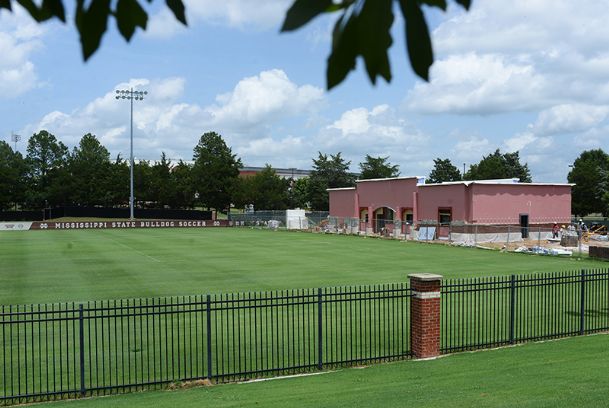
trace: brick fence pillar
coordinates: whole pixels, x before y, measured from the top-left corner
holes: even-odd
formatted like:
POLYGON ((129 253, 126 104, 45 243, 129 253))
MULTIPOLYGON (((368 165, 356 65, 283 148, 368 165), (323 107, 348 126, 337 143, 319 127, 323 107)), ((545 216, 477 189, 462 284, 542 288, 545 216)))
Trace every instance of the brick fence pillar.
POLYGON ((421 273, 408 275, 412 292, 410 317, 411 337, 411 349, 415 358, 431 358, 440 355, 440 305, 441 275, 421 273))

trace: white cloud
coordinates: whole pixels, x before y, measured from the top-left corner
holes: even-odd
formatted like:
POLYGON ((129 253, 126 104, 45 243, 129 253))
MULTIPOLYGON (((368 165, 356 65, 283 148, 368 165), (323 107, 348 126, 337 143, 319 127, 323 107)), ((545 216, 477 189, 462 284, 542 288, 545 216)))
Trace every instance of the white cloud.
MULTIPOLYGON (((268 29, 273 28, 278 29, 292 0, 261 0, 257 1, 245 0, 225 0, 221 1, 209 0, 185 0, 186 16, 189 26, 193 26, 201 22, 209 24, 222 25, 234 28, 268 29)), ((150 16, 147 30, 142 34, 146 37, 156 39, 170 38, 188 29, 176 20, 172 12, 166 7, 162 7, 157 13, 150 16)))
POLYGON ((609 106, 599 106, 580 104, 565 104, 552 107, 539 113, 539 115, 533 127, 536 133, 541 134, 552 134, 571 133, 585 131, 597 125, 606 119, 609 114, 609 106))
POLYGON ((334 128, 340 130, 343 136, 351 134, 361 134, 367 132, 370 128, 370 122, 367 120, 370 114, 366 108, 356 108, 343 113, 341 118, 328 127, 330 129, 334 128))
POLYGON ((291 136, 279 140, 268 137, 250 141, 246 144, 239 148, 239 152, 244 155, 265 156, 271 156, 281 154, 288 154, 298 149, 302 148, 304 144, 302 138, 291 136))
POLYGON ((471 163, 476 163, 485 155, 494 150, 492 144, 488 139, 475 136, 471 136, 460 139, 453 148, 453 152, 458 159, 471 163))
POLYGON ((413 174, 415 167, 414 162, 418 163, 429 147, 429 137, 404 119, 392 108, 384 104, 369 109, 362 107, 349 110, 343 113, 340 118, 320 130, 315 140, 316 150, 331 153, 342 152, 344 157, 352 161, 352 169, 357 170, 357 163, 361 162, 367 153, 373 156, 389 156, 392 163, 408 163, 409 167, 401 166, 402 174, 413 174))
POLYGON ((232 92, 218 96, 216 104, 205 109, 211 117, 213 124, 240 131, 246 128, 268 124, 287 116, 314 110, 324 98, 323 89, 309 85, 299 86, 291 81, 282 70, 275 69, 268 71, 263 71, 259 75, 242 79, 235 87, 232 92))
MULTIPOLYGON (((192 150, 203 132, 214 130, 222 134, 227 142, 235 151, 257 160, 275 164, 273 157, 286 154, 286 164, 291 157, 287 153, 311 149, 300 136, 287 136, 282 132, 276 132, 281 120, 306 121, 308 117, 324 99, 323 90, 309 85, 299 85, 292 82, 282 70, 271 70, 240 80, 232 91, 216 97, 216 103, 204 105, 183 102, 185 79, 177 77, 152 80, 143 78, 135 79, 116 85, 115 89, 136 89, 149 91, 143 101, 134 101, 134 141, 136 158, 157 159, 163 150, 172 158, 191 159, 192 150)), ((45 115, 38 122, 23 129, 22 134, 31 134, 42 129, 48 130, 69 146, 75 146, 86 132, 95 133, 114 156, 120 152, 124 158, 129 150, 129 101, 115 98, 116 94, 113 90, 70 112, 53 111, 45 115)))
POLYGON ((535 68, 525 62, 509 61, 503 56, 494 54, 480 55, 473 53, 462 55, 454 55, 444 60, 437 61, 432 67, 430 83, 417 83, 408 96, 407 102, 410 109, 430 113, 450 112, 455 113, 489 113, 531 109, 539 105, 540 101, 537 95, 542 92, 547 86, 543 77, 536 73, 535 68))
POLYGON ((42 48, 41 38, 44 33, 44 29, 30 18, 20 7, 16 7, 13 13, 1 12, 0 17, 0 52, 1 57, 0 62, 0 98, 13 98, 23 94, 33 89, 39 85, 38 77, 35 66, 31 59, 34 53, 42 48))
POLYGON ((609 27, 606 23, 606 3, 590 0, 577 1, 561 0, 550 2, 539 0, 512 1, 507 9, 500 1, 473 2, 470 12, 458 11, 453 5, 447 19, 439 24, 432 34, 436 60, 431 71, 431 84, 417 84, 407 99, 409 108, 429 113, 489 114, 516 111, 533 111, 563 104, 609 104, 609 45, 606 40, 609 36, 609 27))
POLYGON ((207 22, 225 24, 233 27, 254 26, 265 28, 276 26, 278 27, 281 22, 284 15, 291 3, 291 0, 260 0, 256 1, 246 0, 225 0, 221 1, 211 0, 189 0, 185 1, 188 18, 201 19, 207 22))
POLYGON ((516 135, 504 141, 504 151, 511 152, 522 151, 526 148, 534 148, 537 150, 543 150, 548 148, 552 146, 552 138, 546 137, 540 137, 531 131, 527 131, 516 135))
POLYGON ((142 36, 153 39, 163 39, 170 38, 178 34, 186 32, 188 28, 178 21, 176 19, 172 12, 167 7, 162 7, 158 13, 150 15, 146 30, 142 32, 142 36))

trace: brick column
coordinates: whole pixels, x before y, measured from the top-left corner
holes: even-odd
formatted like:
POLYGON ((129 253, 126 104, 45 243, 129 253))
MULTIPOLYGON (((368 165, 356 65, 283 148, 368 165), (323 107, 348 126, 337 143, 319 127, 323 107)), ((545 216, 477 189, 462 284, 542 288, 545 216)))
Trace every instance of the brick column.
POLYGON ((442 276, 440 275, 422 273, 420 274, 409 274, 410 286, 412 291, 410 319, 411 337, 411 349, 415 358, 419 359, 437 357, 440 353, 440 293, 442 276))
POLYGON ((372 235, 374 232, 374 207, 370 206, 368 208, 368 219, 369 221, 366 227, 366 235, 372 235))

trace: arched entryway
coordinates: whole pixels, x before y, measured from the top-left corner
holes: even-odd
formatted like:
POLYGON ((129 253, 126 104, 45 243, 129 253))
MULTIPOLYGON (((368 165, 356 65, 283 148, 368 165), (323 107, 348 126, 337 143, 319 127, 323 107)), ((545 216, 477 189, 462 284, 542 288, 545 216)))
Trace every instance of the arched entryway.
POLYGON ((388 207, 380 207, 374 211, 373 224, 373 231, 376 233, 389 232, 393 231, 394 221, 394 210, 388 207))

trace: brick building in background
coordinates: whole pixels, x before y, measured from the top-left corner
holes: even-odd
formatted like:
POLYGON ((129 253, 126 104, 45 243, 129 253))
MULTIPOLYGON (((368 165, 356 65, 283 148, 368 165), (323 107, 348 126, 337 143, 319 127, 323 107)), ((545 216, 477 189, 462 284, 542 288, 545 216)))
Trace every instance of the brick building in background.
POLYGON ((359 219, 359 231, 369 233, 378 233, 386 228, 392 228, 397 220, 403 225, 417 226, 422 225, 437 225, 439 237, 444 233, 443 227, 451 224, 463 226, 462 232, 472 225, 510 225, 528 229, 530 227, 550 227, 552 223, 569 224, 571 217, 571 184, 531 183, 521 183, 516 179, 485 180, 449 182, 436 184, 425 184, 423 177, 399 177, 384 179, 362 180, 356 181, 356 187, 335 189, 328 189, 330 204, 330 216, 355 219, 359 219))

